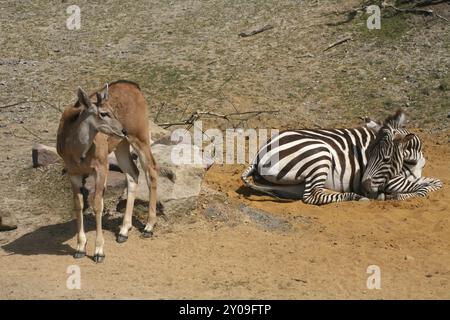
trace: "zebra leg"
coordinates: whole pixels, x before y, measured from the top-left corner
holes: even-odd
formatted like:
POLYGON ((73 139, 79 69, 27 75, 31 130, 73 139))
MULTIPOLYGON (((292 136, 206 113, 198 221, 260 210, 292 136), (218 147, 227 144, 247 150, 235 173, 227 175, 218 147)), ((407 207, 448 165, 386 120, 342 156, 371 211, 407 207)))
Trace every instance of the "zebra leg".
POLYGON ((397 176, 390 180, 388 184, 385 189, 386 195, 386 200, 403 200, 415 197, 424 197, 430 192, 438 190, 442 187, 442 183, 440 180, 433 178, 429 178, 423 177, 415 179, 409 179, 402 176, 397 176))
POLYGON ((324 188, 324 180, 318 182, 308 181, 306 183, 304 195, 303 200, 304 203, 309 204, 319 205, 328 204, 334 202, 352 201, 355 200, 369 200, 362 196, 355 193, 349 192, 343 193, 339 193, 328 190, 324 188))

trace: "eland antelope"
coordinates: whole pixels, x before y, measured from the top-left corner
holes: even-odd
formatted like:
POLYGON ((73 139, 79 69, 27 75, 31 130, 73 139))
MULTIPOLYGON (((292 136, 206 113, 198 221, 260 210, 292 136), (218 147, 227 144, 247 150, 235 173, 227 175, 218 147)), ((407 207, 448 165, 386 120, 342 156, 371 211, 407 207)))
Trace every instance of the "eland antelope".
POLYGON ((93 175, 95 179, 95 191, 93 199, 93 207, 96 218, 96 235, 95 250, 93 258, 95 262, 101 262, 105 259, 102 228, 103 194, 105 189, 108 170, 108 154, 114 151, 121 170, 126 174, 127 182, 127 201, 125 215, 117 238, 117 242, 125 242, 132 227, 132 215, 139 172, 130 153, 130 144, 138 155, 150 192, 148 220, 143 233, 143 237, 150 237, 156 222, 156 195, 157 167, 150 148, 149 126, 147 104, 145 99, 138 85, 130 81, 120 80, 106 85, 100 90, 88 96, 80 87, 78 91, 78 100, 74 105, 66 108, 61 118, 57 135, 57 151, 64 161, 65 168, 70 178, 73 192, 75 212, 77 219, 77 248, 74 258, 83 258, 86 254, 86 238, 83 222, 83 198, 81 189, 87 176, 93 175))

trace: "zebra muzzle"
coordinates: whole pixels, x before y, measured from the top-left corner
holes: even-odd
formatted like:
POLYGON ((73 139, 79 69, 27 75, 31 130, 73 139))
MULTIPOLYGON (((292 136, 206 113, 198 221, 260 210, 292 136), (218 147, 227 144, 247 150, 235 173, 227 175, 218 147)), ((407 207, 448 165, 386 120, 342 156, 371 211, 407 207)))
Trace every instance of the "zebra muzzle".
POLYGON ((373 189, 372 185, 372 181, 370 178, 365 180, 362 183, 362 187, 364 195, 370 199, 376 199, 378 194, 378 191, 373 189))

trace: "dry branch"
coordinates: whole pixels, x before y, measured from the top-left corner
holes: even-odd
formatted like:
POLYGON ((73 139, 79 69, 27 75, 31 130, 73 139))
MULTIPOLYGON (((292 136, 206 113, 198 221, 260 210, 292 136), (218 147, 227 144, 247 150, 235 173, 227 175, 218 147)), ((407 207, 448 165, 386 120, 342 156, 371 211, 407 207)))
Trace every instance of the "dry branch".
POLYGON ((272 25, 266 25, 263 27, 250 32, 243 32, 239 33, 239 36, 242 37, 249 37, 257 34, 274 28, 272 25))
POLYGON ((398 12, 406 13, 410 13, 426 15, 433 15, 446 21, 447 22, 449 22, 449 20, 439 14, 435 12, 431 9, 426 9, 406 8, 400 8, 388 3, 384 2, 383 2, 382 6, 386 8, 390 8, 398 12))
POLYGON ((332 48, 339 45, 351 40, 353 39, 351 37, 347 37, 345 38, 344 38, 330 45, 322 51, 325 51, 323 52, 327 51, 332 48))
POLYGON ((416 3, 413 7, 420 7, 434 5, 446 2, 449 0, 426 0, 421 2, 416 3))
MULTIPOLYGON (((348 16, 344 21, 336 22, 326 23, 327 26, 338 26, 349 22, 353 20, 356 16, 358 12, 365 12, 367 8, 370 4, 379 5, 382 9, 389 8, 399 13, 409 13, 435 16, 448 22, 450 21, 438 13, 431 9, 415 9, 417 8, 429 6, 447 2, 449 0, 426 0, 417 3, 407 8, 401 8, 383 1, 380 6, 380 1, 373 1, 372 3, 368 3, 359 7, 353 8, 349 10, 335 13, 339 15, 344 14, 348 16)), ((406 2, 401 5, 406 3, 406 2)))
POLYGON ((61 113, 63 112, 56 106, 44 100, 33 100, 29 101, 25 100, 24 101, 20 101, 12 104, 0 106, 0 109, 3 109, 17 106, 22 104, 31 103, 42 103, 47 105, 61 113))
POLYGON ((187 119, 177 122, 157 123, 160 127, 166 128, 177 125, 185 125, 192 126, 195 121, 199 120, 202 116, 211 117, 221 118, 228 121, 233 120, 234 117, 239 116, 245 115, 249 115, 249 117, 245 119, 241 119, 237 118, 236 120, 244 120, 244 121, 262 114, 269 114, 278 113, 280 110, 257 110, 259 111, 237 112, 226 114, 222 114, 209 111, 196 111, 191 114, 187 119))
POLYGON ((162 102, 159 107, 157 111, 156 115, 154 119, 154 122, 157 122, 158 120, 159 115, 162 109, 165 107, 166 103, 164 102, 162 102))

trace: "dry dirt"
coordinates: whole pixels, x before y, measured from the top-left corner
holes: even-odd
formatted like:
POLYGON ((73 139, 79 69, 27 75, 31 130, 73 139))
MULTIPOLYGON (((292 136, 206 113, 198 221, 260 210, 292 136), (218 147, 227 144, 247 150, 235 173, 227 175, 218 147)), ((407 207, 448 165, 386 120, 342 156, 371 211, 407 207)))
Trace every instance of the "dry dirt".
MULTIPOLYGON (((450 298, 449 122, 446 118, 450 95, 450 29, 443 19, 411 15, 384 16, 380 31, 370 32, 365 28, 365 14, 360 14, 352 21, 335 26, 325 24, 346 20, 339 12, 357 6, 360 1, 183 1, 103 1, 101 5, 78 1, 82 11, 82 30, 70 31, 65 28, 66 1, 0 1, 0 133, 1 137, 0 210, 14 214, 19 222, 18 230, 0 233, 0 299, 59 298, 91 299, 116 298, 260 298, 289 299, 336 298, 373 299, 450 298), (138 81, 148 99, 152 116, 156 122, 177 121, 196 109, 222 112, 279 109, 278 115, 261 115, 246 122, 205 119, 204 127, 288 128, 356 125, 363 114, 379 118, 402 106, 410 115, 410 125, 424 140, 427 163, 424 175, 440 178, 445 187, 425 198, 402 201, 333 204, 321 207, 305 205, 300 202, 283 203, 242 190, 239 177, 244 165, 215 165, 207 174, 197 210, 185 217, 159 217, 159 226, 153 239, 141 239, 135 229, 126 244, 118 244, 114 241, 121 215, 113 211, 119 190, 107 190, 106 203, 111 212, 105 216, 106 261, 98 266, 89 258, 74 260, 71 256, 75 247, 75 226, 71 218, 71 199, 67 178, 60 174, 62 168, 59 164, 43 169, 31 169, 31 146, 34 141, 53 145, 60 114, 57 109, 73 102, 77 86, 93 89, 105 82, 121 78, 138 81), (81 267, 81 290, 67 290, 67 270, 72 263, 81 267), (381 290, 369 290, 366 286, 368 265, 381 267, 381 290), (252 30, 269 23, 275 28, 250 38, 238 38, 239 32, 252 30), (346 36, 354 39, 323 53, 324 47, 346 36)), ((93 217, 88 215, 88 253, 92 255, 94 239, 93 217)), ((450 19, 449 5, 445 3, 432 8, 450 19)), ((137 210, 136 228, 140 226, 141 213, 137 210)))

